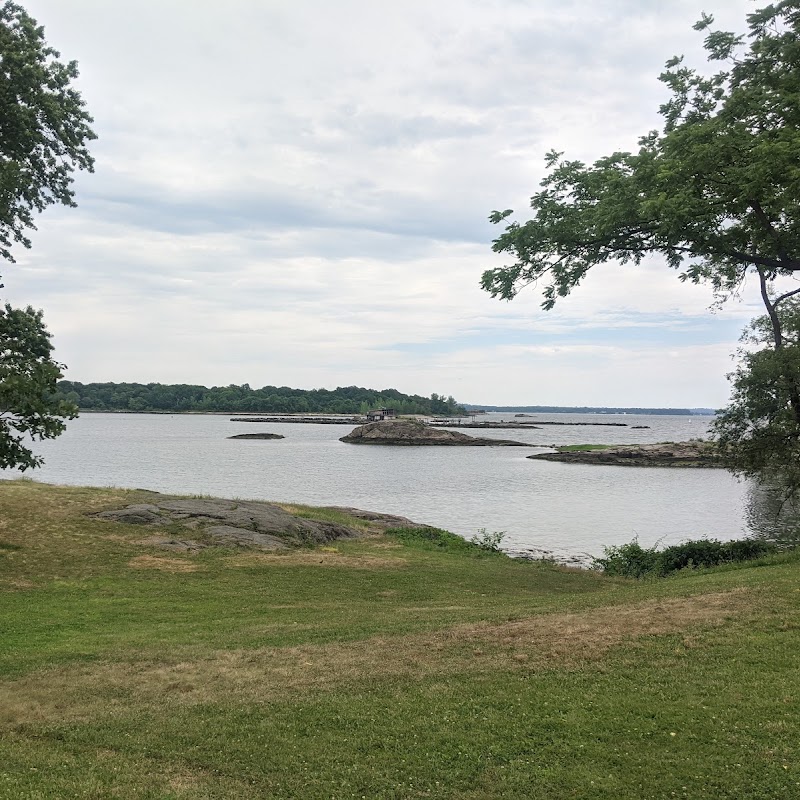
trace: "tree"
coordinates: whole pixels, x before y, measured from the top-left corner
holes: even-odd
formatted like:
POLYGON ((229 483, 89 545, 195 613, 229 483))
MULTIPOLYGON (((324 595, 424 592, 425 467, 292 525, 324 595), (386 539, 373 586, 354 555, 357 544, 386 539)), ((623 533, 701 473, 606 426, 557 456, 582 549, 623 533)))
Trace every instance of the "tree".
POLYGON ((63 420, 77 417, 77 406, 56 396, 56 382, 62 377, 60 364, 52 360, 50 336, 44 325, 42 312, 29 307, 24 310, 16 309, 7 304, 0 311, 0 469, 16 467, 23 471, 41 465, 42 458, 33 454, 26 445, 26 438, 42 439, 55 438, 66 428, 63 420))
MULTIPOLYGON (((800 271, 800 0, 782 0, 747 15, 748 35, 712 30, 713 18, 704 14, 694 29, 707 32, 704 43, 709 61, 724 65, 708 77, 684 66, 681 56, 668 61, 660 79, 671 91, 671 99, 659 108, 665 126, 640 138, 638 152, 616 152, 589 165, 564 159, 555 151, 546 154, 547 174, 531 201, 532 218, 522 223, 511 221, 492 246, 495 252, 512 255, 514 264, 484 271, 481 286, 493 296, 511 300, 525 285, 543 283, 543 309, 548 309, 577 286, 592 267, 613 260, 639 264, 646 255, 661 255, 683 280, 711 284, 720 303, 739 289, 749 272, 757 273, 771 341, 770 370, 783 370, 783 388, 794 423, 800 427, 800 386, 781 351, 786 346, 779 306, 799 292, 799 288, 776 296, 772 288, 774 280, 800 271)), ((500 224, 514 213, 510 210, 492 212, 489 220, 500 224)), ((753 370, 751 379, 763 377, 760 370, 753 370)), ((735 466, 734 448, 730 448, 731 464, 735 466)))
MULTIPOLYGON (((746 37, 722 32, 709 32, 704 43, 711 61, 730 60, 730 68, 706 78, 683 66, 680 56, 670 60, 660 78, 674 94, 660 109, 665 121, 664 132, 652 131, 640 139, 637 153, 617 152, 588 166, 581 162, 561 160, 561 153, 549 152, 544 163, 550 171, 531 200, 534 217, 523 224, 511 222, 492 247, 496 252, 513 254, 516 264, 483 272, 482 287, 493 295, 510 300, 522 288, 545 277, 543 308, 552 309, 557 297, 567 296, 593 266, 613 260, 638 263, 648 254, 661 254, 684 280, 709 281, 719 293, 737 289, 748 271, 755 268, 766 280, 800 271, 800 68, 800 1, 786 0, 749 15, 751 49, 739 58, 736 54, 746 37)), ((493 212, 489 219, 496 224, 510 217, 513 211, 493 212)), ((714 20, 706 15, 694 28, 705 31, 714 20)))
POLYGON ((778 312, 782 334, 781 347, 775 345, 772 321, 768 315, 755 319, 741 337, 744 346, 740 349, 738 366, 731 376, 732 394, 729 404, 714 420, 713 428, 723 460, 739 474, 757 479, 780 491, 784 497, 794 499, 800 491, 800 426, 794 408, 800 377, 800 304, 793 298, 780 306, 778 312))
MULTIPOLYGON (((0 257, 13 263, 12 244, 31 247, 26 232, 35 228, 34 214, 55 203, 75 206, 71 187, 75 169, 93 170, 93 161, 87 150, 87 142, 95 138, 80 94, 71 85, 78 75, 76 62, 60 63, 60 54, 46 43, 43 29, 18 4, 8 1, 0 5, 0 257)), ((52 345, 40 311, 16 309, 7 304, 0 311, 0 468, 16 467, 22 470, 42 464, 25 445, 26 438, 54 438, 64 430, 64 421, 77 415, 76 405, 52 396, 63 366, 51 359, 52 345)))
POLYGON ((60 63, 60 54, 46 43, 43 29, 16 3, 7 1, 0 8, 0 256, 14 262, 10 249, 13 242, 30 248, 30 241, 25 234, 27 229, 35 229, 33 215, 54 203, 75 206, 71 186, 75 169, 93 170, 93 160, 87 149, 87 142, 96 137, 90 126, 93 120, 86 111, 80 94, 71 84, 78 76, 77 62, 60 63))

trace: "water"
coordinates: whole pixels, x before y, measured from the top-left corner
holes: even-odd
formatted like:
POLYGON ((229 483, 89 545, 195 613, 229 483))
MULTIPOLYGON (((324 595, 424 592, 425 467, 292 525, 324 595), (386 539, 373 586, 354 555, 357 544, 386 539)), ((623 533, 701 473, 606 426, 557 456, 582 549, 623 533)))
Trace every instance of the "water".
MULTIPOLYGON (((603 546, 624 543, 637 536, 643 546, 705 536, 727 539, 745 536, 759 529, 753 514, 752 488, 723 470, 611 467, 527 460, 528 448, 391 447, 347 445, 337 440, 353 428, 347 425, 233 423, 228 415, 86 414, 71 422, 62 437, 35 445, 47 463, 33 474, 37 480, 53 483, 144 488, 167 493, 196 494, 325 505, 340 505, 398 514, 470 537, 481 531, 505 531, 504 548, 514 551, 533 549, 551 552, 561 559, 601 555, 603 546), (265 430, 285 435, 285 440, 269 441, 228 440, 227 435, 265 430)), ((486 437, 513 439, 542 447, 572 443, 616 443, 676 441, 705 436, 710 417, 541 414, 534 418, 562 422, 624 422, 629 427, 548 426, 535 430, 464 431, 486 437), (632 430, 632 425, 647 425, 648 429, 632 430)), ((481 419, 514 420, 513 414, 489 414, 481 419)))

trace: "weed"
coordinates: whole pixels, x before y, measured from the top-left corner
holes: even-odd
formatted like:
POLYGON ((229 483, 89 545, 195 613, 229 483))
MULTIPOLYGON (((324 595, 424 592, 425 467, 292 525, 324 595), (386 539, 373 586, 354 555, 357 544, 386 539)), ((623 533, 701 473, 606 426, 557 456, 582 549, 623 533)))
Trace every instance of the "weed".
POLYGON ((506 533, 503 531, 488 532, 485 528, 481 528, 478 533, 470 539, 470 543, 485 551, 489 552, 498 553, 502 552, 501 545, 506 533))

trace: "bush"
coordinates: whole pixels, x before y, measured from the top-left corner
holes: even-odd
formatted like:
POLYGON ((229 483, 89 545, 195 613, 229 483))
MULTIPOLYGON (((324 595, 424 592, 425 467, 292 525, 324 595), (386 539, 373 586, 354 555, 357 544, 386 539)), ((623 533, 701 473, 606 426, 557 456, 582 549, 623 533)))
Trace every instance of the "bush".
POLYGON ((725 546, 717 540, 695 540, 668 547, 659 553, 659 570, 662 575, 690 567, 710 567, 731 559, 726 556, 725 546))
POLYGON ((605 557, 593 559, 593 568, 602 570, 609 575, 639 578, 647 576, 662 577, 682 569, 714 567, 721 564, 756 559, 776 551, 776 545, 762 540, 753 539, 724 542, 711 539, 689 541, 660 550, 656 547, 642 548, 637 540, 623 545, 604 548, 605 557))
POLYGON ((592 567, 596 569, 602 569, 606 574, 638 578, 656 571, 658 559, 658 551, 654 548, 642 548, 635 538, 632 542, 623 545, 604 548, 605 558, 594 558, 592 567))
POLYGON ((500 545, 505 535, 503 531, 489 533, 485 528, 481 528, 478 533, 470 539, 470 543, 485 551, 497 553, 502 552, 500 545))

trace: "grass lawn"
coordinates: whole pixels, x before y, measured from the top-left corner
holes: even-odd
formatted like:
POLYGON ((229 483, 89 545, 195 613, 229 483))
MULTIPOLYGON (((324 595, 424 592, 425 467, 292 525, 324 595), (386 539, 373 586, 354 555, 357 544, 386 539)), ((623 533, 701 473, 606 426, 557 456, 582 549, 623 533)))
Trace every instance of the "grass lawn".
MULTIPOLYGON (((482 551, 389 534, 281 554, 214 548, 191 553, 169 552, 139 542, 150 533, 140 527, 87 518, 87 512, 115 508, 147 498, 134 491, 49 486, 25 481, 0 481, 0 798, 455 798, 471 800, 510 798, 800 798, 800 558, 793 553, 748 564, 642 582, 511 559, 482 551)), ((296 507, 294 512, 314 518, 315 509, 296 507)))

